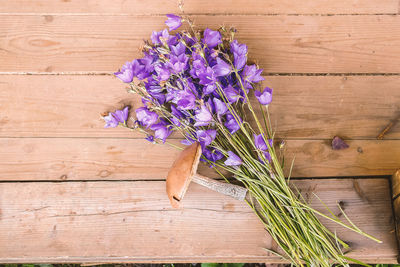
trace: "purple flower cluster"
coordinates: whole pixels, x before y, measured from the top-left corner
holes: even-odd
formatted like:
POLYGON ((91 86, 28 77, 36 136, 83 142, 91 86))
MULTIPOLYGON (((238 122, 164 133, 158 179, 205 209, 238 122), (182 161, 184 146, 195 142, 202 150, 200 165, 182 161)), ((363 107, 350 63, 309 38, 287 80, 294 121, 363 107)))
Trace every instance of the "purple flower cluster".
MULTIPOLYGON (((180 17, 169 13, 165 22, 169 29, 153 32, 151 36, 152 44, 146 43, 143 57, 127 63, 114 75, 140 93, 144 106, 135 110, 138 124, 145 129, 154 131, 154 135, 149 135, 145 138, 151 142, 157 139, 165 141, 173 131, 179 130, 185 134, 184 144, 190 144, 196 141, 201 144, 204 157, 212 162, 224 160, 225 165, 238 166, 242 164, 242 159, 232 151, 222 152, 213 145, 214 140, 222 134, 216 125, 223 125, 231 136, 235 134, 243 127, 243 120, 234 107, 247 101, 247 95, 252 89, 259 102, 263 105, 268 105, 272 99, 272 89, 266 87, 263 92, 255 90, 255 84, 265 79, 261 76, 262 70, 255 65, 247 65, 247 55, 248 49, 246 45, 222 36, 221 32, 206 28, 202 33, 198 32, 191 34, 185 31, 178 32, 174 34, 170 32, 179 28, 184 20, 180 17)), ((259 137, 255 137, 258 149, 268 154, 266 146, 259 137)), ((111 116, 107 124, 111 128, 116 123, 110 119, 115 117, 111 116)))

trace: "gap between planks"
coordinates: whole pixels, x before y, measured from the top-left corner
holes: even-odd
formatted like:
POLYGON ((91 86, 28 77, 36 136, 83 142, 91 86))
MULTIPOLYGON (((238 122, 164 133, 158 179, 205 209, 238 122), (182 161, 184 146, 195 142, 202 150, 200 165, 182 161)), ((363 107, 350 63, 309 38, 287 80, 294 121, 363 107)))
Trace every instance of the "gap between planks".
MULTIPOLYGON (((103 182, 163 182, 167 179, 163 178, 155 179, 137 179, 131 180, 133 179, 119 179, 115 180, 107 179, 85 180, 84 179, 78 180, 0 180, 0 184, 13 183, 23 183, 27 184, 34 183, 73 183, 92 182, 96 183, 103 182)), ((324 176, 318 177, 291 177, 290 180, 301 181, 312 181, 323 180, 325 181, 341 179, 355 179, 359 180, 372 179, 377 179, 388 180, 390 183, 390 175, 367 175, 365 176, 330 176, 322 177, 324 176)), ((236 179, 231 177, 227 177, 227 180, 231 183, 240 185, 239 184, 236 179)), ((214 180, 226 181, 225 179, 220 177, 215 177, 214 180)))
MULTIPOLYGON (((263 72, 263 76, 400 76, 400 73, 342 73, 295 73, 273 72, 263 72)), ((55 76, 60 75, 83 76, 114 76, 113 72, 77 72, 71 71, 73 72, 0 72, 0 76, 3 75, 53 75, 55 76)))
MULTIPOLYGON (((218 16, 232 16, 239 17, 244 16, 249 17, 253 16, 254 17, 284 16, 318 16, 322 17, 327 16, 396 16, 400 14, 396 13, 392 13, 366 13, 365 14, 359 13, 348 13, 350 14, 342 13, 306 13, 302 14, 298 13, 263 13, 251 14, 229 13, 185 13, 184 16, 207 16, 211 17, 218 16)), ((55 16, 130 16, 145 17, 149 16, 158 17, 165 17, 167 14, 153 13, 90 13, 76 13, 72 12, 68 13, 50 12, 39 13, 29 12, 20 13, 6 12, 0 12, 0 16, 4 15, 21 16, 37 16, 35 15, 44 16, 48 15, 55 16)), ((183 14, 177 13, 178 16, 183 14)))
MULTIPOLYGON (((397 0, 364 0, 361 5, 358 0, 340 0, 336 1, 322 0, 290 1, 291 0, 269 1, 252 0, 218 1, 207 0, 201 1, 197 1, 185 0, 183 6, 186 14, 207 14, 211 16, 218 14, 252 14, 256 15, 275 14, 307 14, 311 15, 332 14, 390 14, 397 13, 397 0)), ((154 0, 145 2, 132 0, 128 1, 120 0, 110 1, 99 0, 94 2, 90 1, 77 1, 73 0, 65 1, 59 1, 39 0, 34 2, 17 0, 13 1, 3 1, 0 1, 0 12, 13 14, 18 13, 32 13, 36 14, 55 13, 77 13, 94 14, 117 13, 126 14, 124 13, 150 14, 180 13, 178 6, 178 1, 169 0, 167 1, 154 0)))

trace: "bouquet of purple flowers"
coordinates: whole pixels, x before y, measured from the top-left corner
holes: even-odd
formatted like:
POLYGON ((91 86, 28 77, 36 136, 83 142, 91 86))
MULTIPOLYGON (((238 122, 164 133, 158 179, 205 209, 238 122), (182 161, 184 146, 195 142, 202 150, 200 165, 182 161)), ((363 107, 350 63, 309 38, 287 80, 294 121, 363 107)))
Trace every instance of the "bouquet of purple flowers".
POLYGON ((222 27, 216 31, 207 28, 203 31, 196 30, 190 19, 170 14, 165 23, 170 28, 158 32, 154 31, 151 36, 151 42, 145 42, 142 58, 128 62, 114 75, 129 85, 129 92, 137 94, 141 97, 143 105, 135 110, 136 120, 128 122, 128 107, 110 114, 104 118, 107 127, 115 127, 119 125, 142 132, 146 135, 145 139, 154 143, 165 143, 167 138, 174 132, 179 132, 183 138, 182 144, 189 145, 198 141, 202 149, 202 160, 225 178, 223 173, 229 172, 249 190, 252 199, 247 202, 258 216, 267 230, 284 252, 281 256, 296 265, 330 266, 332 261, 345 266, 352 260, 344 255, 344 250, 348 250, 348 245, 321 224, 316 215, 324 217, 374 240, 379 241, 360 230, 349 221, 350 225, 344 224, 334 215, 328 216, 309 207, 297 191, 289 186, 289 180, 284 176, 282 159, 275 152, 274 137, 269 118, 268 107, 272 99, 272 89, 268 87, 260 89, 260 82, 264 80, 261 69, 255 64, 248 64, 248 47, 234 39, 235 30, 222 27), (181 26, 183 21, 188 23, 187 29, 171 34, 181 26), (257 113, 262 115, 260 120, 253 106, 257 106, 257 113), (256 98, 249 98, 254 94, 256 98))

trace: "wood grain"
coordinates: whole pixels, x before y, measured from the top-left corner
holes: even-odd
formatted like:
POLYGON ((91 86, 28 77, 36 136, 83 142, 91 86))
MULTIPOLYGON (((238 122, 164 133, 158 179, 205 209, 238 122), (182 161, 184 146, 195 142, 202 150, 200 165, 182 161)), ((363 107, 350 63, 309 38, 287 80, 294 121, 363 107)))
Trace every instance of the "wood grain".
MULTIPOLYGON (((154 145, 145 140, 137 139, 117 139, 67 138, 0 138, 0 180, 31 180, 51 180, 55 181, 72 180, 144 180, 165 178, 174 160, 180 151, 167 145, 154 145)), ((400 165, 400 140, 385 140, 381 141, 363 140, 348 140, 349 149, 337 151, 332 150, 329 141, 313 140, 287 140, 285 151, 287 167, 295 156, 295 161, 292 176, 297 177, 350 176, 375 175, 391 175, 400 165)), ((198 173, 212 177, 219 176, 205 165, 201 165, 198 173)), ((179 145, 178 139, 171 143, 179 145)))
MULTIPOLYGON (((266 76, 264 85, 274 88, 274 99, 270 107, 272 123, 278 137, 288 139, 330 139, 337 135, 349 139, 374 139, 379 133, 400 111, 400 91, 398 87, 400 76, 297 76, 293 77, 281 76, 266 76)), ((122 128, 112 129, 103 129, 104 122, 101 118, 101 113, 111 111, 129 104, 133 110, 142 105, 138 98, 126 92, 125 85, 117 79, 111 76, 59 75, 1 75, 0 80, 0 137, 128 137, 141 138, 141 134, 134 133, 122 128)), ((396 125, 385 135, 385 139, 400 139, 400 125, 396 125)), ((133 111, 130 116, 135 116, 133 111)))
MULTIPOLYGON (((249 46, 249 57, 256 60, 265 71, 271 73, 400 73, 400 57, 398 50, 400 43, 400 17, 392 15, 334 16, 244 16, 240 15, 224 16, 193 16, 200 29, 207 27, 216 28, 221 25, 234 26, 238 29, 237 38, 249 46)), ((100 15, 0 15, 0 36, 0 72, 44 72, 59 73, 63 72, 82 73, 109 73, 118 69, 126 61, 139 57, 139 48, 143 39, 148 39, 152 31, 164 28, 164 16, 100 15)))
MULTIPOLYGON (((398 2, 395 0, 365 0, 361 3, 357 0, 346 1, 344 0, 333 1, 327 0, 314 0, 298 1, 284 0, 280 1, 240 0, 201 1, 189 0, 184 0, 184 6, 185 12, 191 14, 270 14, 274 13, 287 14, 317 14, 321 13, 336 14, 366 14, 389 13, 397 13, 398 2)), ((177 1, 171 0, 155 0, 149 1, 131 0, 127 1, 122 0, 108 1, 104 0, 96 1, 92 0, 80 1, 76 0, 62 1, 42 0, 38 1, 20 0, 9 1, 5 0, 0 0, 0 12, 7 13, 95 13, 150 14, 179 13, 177 1)))
MULTIPOLYGON (((1 212, 0 227, 0 261, 4 263, 9 262, 159 262, 206 262, 210 261, 227 262, 280 262, 280 260, 264 251, 264 247, 271 248, 271 240, 250 208, 244 203, 211 191, 194 184, 190 186, 183 202, 184 208, 179 210, 171 209, 166 195, 164 182, 88 182, 54 183, 0 183, 0 208, 1 212)), ((341 200, 349 217, 364 231, 382 240, 382 244, 371 241, 330 222, 323 221, 328 227, 351 245, 353 249, 349 256, 371 263, 395 263, 397 252, 395 235, 391 232, 393 228, 388 180, 384 179, 331 179, 326 181, 318 180, 310 180, 296 181, 296 185, 303 190, 304 194, 316 193, 333 211, 339 213, 337 202, 341 200)), ((312 204, 316 209, 323 211, 322 205, 314 198, 312 204)))

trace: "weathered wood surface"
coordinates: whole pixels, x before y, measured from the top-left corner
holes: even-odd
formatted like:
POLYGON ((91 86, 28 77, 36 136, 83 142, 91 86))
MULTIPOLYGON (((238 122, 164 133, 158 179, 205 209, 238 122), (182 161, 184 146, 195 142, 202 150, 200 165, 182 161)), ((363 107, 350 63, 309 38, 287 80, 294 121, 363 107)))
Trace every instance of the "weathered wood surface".
MULTIPOLYGON (((331 139, 336 135, 349 139, 375 139, 378 134, 400 111, 400 76, 266 76, 264 84, 274 88, 274 102, 270 107, 272 123, 278 137, 288 139, 331 139)), ((1 75, 0 81, 0 136, 5 137, 125 137, 142 138, 142 134, 133 133, 122 128, 112 129, 103 129, 104 122, 101 118, 101 113, 111 111, 129 104, 134 110, 142 105, 140 99, 125 91, 126 85, 116 78, 108 76, 62 75, 1 75)), ((385 135, 385 139, 400 139, 400 125, 396 125, 385 135)))
MULTIPOLYGON (((166 177, 168 171, 180 151, 167 145, 154 145, 142 139, 123 139, 63 138, 0 138, 0 180, 53 180, 57 181, 74 180, 148 180, 166 177)), ((287 162, 289 162, 295 157, 295 162, 292 177, 352 176, 371 175, 391 175, 399 167, 400 151, 400 140, 386 140, 382 141, 362 140, 346 140, 350 146, 347 150, 333 151, 329 141, 321 140, 287 140, 285 152, 287 162)), ((219 177, 204 164, 200 164, 199 173, 213 177, 219 177)), ((175 139, 172 143, 179 145, 179 141, 175 139)), ((286 163, 286 168, 290 168, 290 163, 286 163)))
MULTIPOLYGON (((249 57, 257 60, 260 66, 270 73, 400 73, 400 56, 398 49, 400 42, 400 17, 393 15, 331 16, 243 16, 239 15, 225 16, 218 15, 212 16, 201 15, 193 17, 200 29, 207 27, 215 28, 221 25, 234 26, 238 29, 237 39, 249 45, 249 57)), ((143 39, 149 39, 152 31, 164 28, 165 17, 160 15, 145 16, 127 15, 61 15, 0 15, 0 72, 34 72, 109 73, 116 70, 126 61, 140 56, 139 49, 143 39)))
MULTIPOLYGON (((184 6, 185 12, 191 14, 277 14, 369 14, 373 14, 386 13, 397 14, 398 10, 398 0, 364 0, 361 2, 358 0, 352 0, 348 1, 344 0, 333 1, 329 0, 316 0, 296 1, 286 0, 276 1, 270 0, 261 2, 257 0, 222 0, 216 1, 208 0, 204 1, 188 0, 184 0, 184 6)), ((107 1, 103 0, 98 1, 94 0, 81 1, 77 0, 56 1, 50 0, 31 1, 27 0, 12 0, 14 1, 0 0, 0 13, 95 13, 145 14, 161 14, 179 12, 177 1, 171 0, 153 0, 149 1, 135 0, 126 1, 122 0, 107 1)))
MULTIPOLYGON (((185 197, 183 210, 172 210, 166 197, 164 179, 178 151, 168 146, 155 146, 141 139, 139 135, 120 129, 104 130, 100 114, 130 104, 135 108, 139 101, 125 92, 123 83, 111 76, 123 63, 140 55, 139 48, 144 39, 149 39, 152 30, 164 28, 165 13, 176 13, 178 9, 175 0, 142 1, 138 0, 93 1, 63 0, 14 1, 0 0, 0 262, 280 262, 276 257, 266 254, 262 247, 274 247, 256 217, 246 205, 192 184, 185 197), (22 75, 27 73, 56 75, 22 75)), ((274 101, 270 108, 278 137, 287 139, 285 153, 288 161, 296 156, 293 177, 323 177, 392 175, 400 166, 400 125, 395 126, 379 141, 373 140, 400 111, 400 52, 400 21, 398 0, 337 0, 276 1, 240 0, 203 1, 185 0, 186 13, 192 15, 199 27, 235 26, 238 30, 238 39, 249 46, 249 58, 255 59, 268 75, 264 84, 274 88, 274 101), (351 148, 340 151, 331 150, 329 141, 335 135, 343 137, 351 148)), ((384 244, 378 244, 337 227, 338 234, 351 244, 354 250, 349 256, 371 263, 396 263, 397 249, 391 212, 389 187, 387 179, 323 179, 295 181, 309 195, 313 189, 337 213, 336 202, 343 201, 346 212, 361 229, 383 240, 384 244)), ((204 165, 198 172, 213 177, 218 177, 204 165)), ((315 199, 316 208, 322 208, 315 199)))
MULTIPOLYGON (((192 184, 183 201, 184 209, 176 210, 171 208, 165 192, 165 183, 160 181, 146 182, 120 182, 22 183, 0 183, 0 244, 7 244, 0 247, 0 262, 181 262, 279 262, 278 258, 264 251, 263 247, 272 248, 271 239, 249 207, 244 203, 192 184)), ((328 227, 352 245, 353 250, 349 256, 372 263, 395 263, 397 252, 391 209, 388 179, 330 179, 328 180, 308 180, 296 181, 296 185, 308 196, 314 191, 335 213, 339 213, 337 202, 342 201, 345 211, 362 230, 382 240, 381 245, 324 220, 328 227)), ((315 197, 311 202, 319 211, 324 209, 315 197)))

